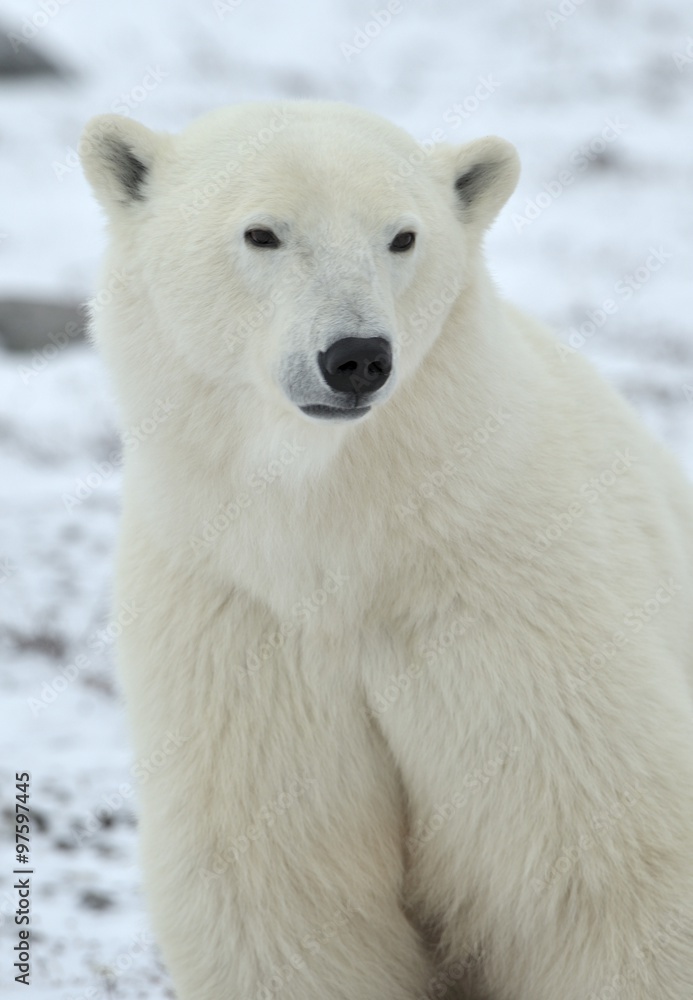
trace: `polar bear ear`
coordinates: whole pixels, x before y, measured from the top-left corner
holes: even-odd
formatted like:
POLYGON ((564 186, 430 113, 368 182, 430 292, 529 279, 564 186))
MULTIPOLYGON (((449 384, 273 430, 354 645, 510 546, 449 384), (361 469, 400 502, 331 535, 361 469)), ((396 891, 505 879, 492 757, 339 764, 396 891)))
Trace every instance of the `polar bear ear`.
POLYGON ((444 147, 447 156, 448 166, 445 170, 447 183, 452 183, 463 221, 483 230, 489 226, 515 189, 520 173, 519 157, 515 148, 510 142, 494 136, 488 136, 456 148, 444 147))
POLYGON ((125 117, 113 114, 98 115, 88 122, 81 136, 78 150, 84 172, 99 202, 108 211, 146 199, 147 183, 154 163, 168 142, 168 136, 154 132, 137 122, 125 117))

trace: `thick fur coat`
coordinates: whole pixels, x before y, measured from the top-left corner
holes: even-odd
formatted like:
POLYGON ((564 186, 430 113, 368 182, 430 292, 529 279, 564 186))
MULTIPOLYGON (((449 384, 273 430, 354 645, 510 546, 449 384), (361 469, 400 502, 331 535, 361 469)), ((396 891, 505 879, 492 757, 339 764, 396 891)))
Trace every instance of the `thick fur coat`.
POLYGON ((136 447, 126 448, 117 599, 139 610, 119 641, 119 662, 138 760, 175 741, 139 795, 143 870, 154 924, 180 1000, 411 1000, 439 996, 502 1000, 690 1000, 693 990, 693 492, 672 459, 584 360, 499 298, 482 260, 482 235, 517 184, 517 153, 500 138, 423 150, 401 130, 366 112, 337 104, 246 105, 212 113, 175 138, 110 114, 89 122, 80 148, 85 171, 110 220, 110 245, 94 310, 94 335, 117 385, 125 427, 140 428, 136 447), (345 336, 388 343, 392 364, 383 386, 349 396, 327 388, 319 359, 345 336), (357 414, 330 408, 334 399, 369 402, 357 414))

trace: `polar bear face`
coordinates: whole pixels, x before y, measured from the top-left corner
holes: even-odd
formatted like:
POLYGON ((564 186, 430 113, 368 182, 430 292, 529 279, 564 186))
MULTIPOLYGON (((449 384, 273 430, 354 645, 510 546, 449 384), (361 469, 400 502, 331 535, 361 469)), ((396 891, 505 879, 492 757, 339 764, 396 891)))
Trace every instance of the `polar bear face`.
POLYGON ((128 276, 120 295, 108 308, 121 313, 117 322, 97 322, 96 339, 107 340, 107 352, 131 366, 139 344, 140 363, 161 366, 170 357, 205 379, 227 386, 230 397, 272 401, 302 421, 338 424, 363 420, 394 394, 403 380, 413 377, 452 309, 473 280, 481 236, 516 184, 519 164, 512 145, 491 137, 459 147, 439 146, 426 151, 397 127, 369 113, 340 104, 306 102, 277 105, 250 104, 211 113, 176 137, 154 133, 137 123, 111 114, 93 119, 85 130, 80 151, 85 171, 112 224, 109 267, 128 276), (125 324, 133 329, 129 343, 116 343, 125 324))

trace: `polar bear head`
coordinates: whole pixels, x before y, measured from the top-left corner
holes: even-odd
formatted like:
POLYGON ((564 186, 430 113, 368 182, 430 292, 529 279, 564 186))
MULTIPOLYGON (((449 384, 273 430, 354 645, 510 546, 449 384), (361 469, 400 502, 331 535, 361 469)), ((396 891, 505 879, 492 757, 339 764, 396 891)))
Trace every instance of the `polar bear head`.
POLYGON ((222 390, 229 404, 272 405, 306 423, 358 423, 394 395, 403 381, 413 377, 441 331, 452 306, 469 287, 479 266, 481 236, 514 188, 519 170, 516 152, 507 141, 488 137, 457 147, 442 145, 424 148, 399 128, 370 113, 341 104, 301 102, 277 105, 249 104, 210 113, 176 137, 154 132, 129 119, 113 115, 98 116, 87 125, 79 148, 84 170, 110 221, 111 241, 104 284, 107 291, 96 299, 94 333, 119 373, 123 396, 130 382, 185 371, 222 390))

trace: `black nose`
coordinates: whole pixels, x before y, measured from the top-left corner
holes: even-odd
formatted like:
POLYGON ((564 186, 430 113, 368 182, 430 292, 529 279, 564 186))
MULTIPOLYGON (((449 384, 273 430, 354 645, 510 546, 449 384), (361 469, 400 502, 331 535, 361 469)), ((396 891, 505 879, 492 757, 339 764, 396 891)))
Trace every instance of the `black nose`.
POLYGON ((370 338, 348 337, 335 342, 325 351, 318 354, 319 366, 325 381, 330 388, 336 391, 365 395, 373 393, 384 385, 390 374, 392 366, 392 353, 390 343, 382 337, 370 338))

